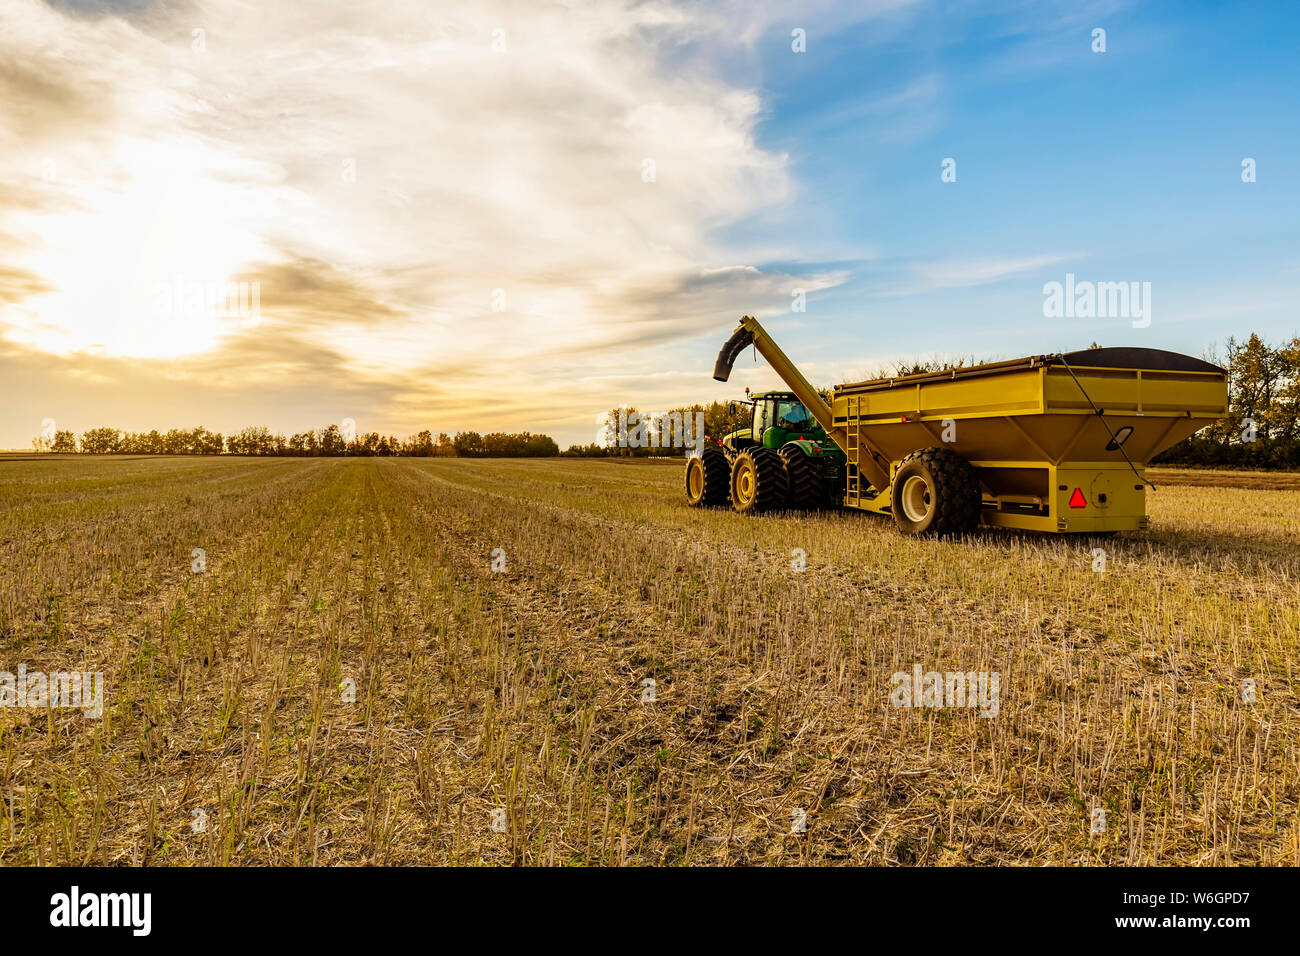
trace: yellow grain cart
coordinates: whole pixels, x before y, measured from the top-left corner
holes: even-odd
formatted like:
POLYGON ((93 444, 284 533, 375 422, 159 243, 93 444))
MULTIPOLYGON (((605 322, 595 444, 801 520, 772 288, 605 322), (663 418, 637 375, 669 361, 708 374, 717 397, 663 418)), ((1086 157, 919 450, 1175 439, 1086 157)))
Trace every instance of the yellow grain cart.
POLYGON ((720 353, 713 377, 726 382, 736 356, 752 343, 844 453, 842 506, 892 515, 900 530, 909 534, 966 532, 981 524, 1041 531, 1102 533, 1147 528, 1145 465, 1154 455, 1227 415, 1227 375, 1223 369, 1187 355, 1148 348, 1102 348, 835 386, 828 405, 752 317, 746 316, 720 353))

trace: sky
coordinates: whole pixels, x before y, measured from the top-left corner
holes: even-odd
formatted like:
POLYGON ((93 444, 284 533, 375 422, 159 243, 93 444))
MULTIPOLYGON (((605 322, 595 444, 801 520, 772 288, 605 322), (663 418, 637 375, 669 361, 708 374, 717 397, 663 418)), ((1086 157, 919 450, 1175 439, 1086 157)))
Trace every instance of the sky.
POLYGON ((1253 332, 1279 342, 1300 332, 1300 8, 1290 4, 1075 2, 697 2, 417 0, 256 4, 234 0, 3 0, 0 20, 0 448, 26 448, 45 429, 206 427, 224 433, 259 424, 287 434, 352 419, 360 432, 523 431, 550 433, 563 445, 593 441, 603 411, 622 404, 653 411, 779 385, 762 361, 743 354, 728 385, 711 381, 714 357, 742 314, 756 314, 809 379, 821 385, 867 377, 894 360, 967 356, 991 360, 1101 345, 1157 347, 1202 356, 1253 332), (1049 314, 1045 287, 1069 283, 1130 283, 1145 314, 1049 314))

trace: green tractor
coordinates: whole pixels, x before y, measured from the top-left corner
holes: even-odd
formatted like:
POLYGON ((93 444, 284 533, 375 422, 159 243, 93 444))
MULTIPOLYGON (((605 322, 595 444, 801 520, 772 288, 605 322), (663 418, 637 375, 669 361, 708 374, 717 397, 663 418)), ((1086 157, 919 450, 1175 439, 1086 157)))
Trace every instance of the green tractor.
POLYGON ((688 504, 693 507, 723 506, 729 501, 737 512, 754 513, 783 509, 812 509, 829 505, 843 489, 846 456, 792 391, 773 391, 751 395, 746 401, 753 406, 751 427, 732 432, 719 442, 709 438, 700 452, 687 459, 686 484, 688 504))

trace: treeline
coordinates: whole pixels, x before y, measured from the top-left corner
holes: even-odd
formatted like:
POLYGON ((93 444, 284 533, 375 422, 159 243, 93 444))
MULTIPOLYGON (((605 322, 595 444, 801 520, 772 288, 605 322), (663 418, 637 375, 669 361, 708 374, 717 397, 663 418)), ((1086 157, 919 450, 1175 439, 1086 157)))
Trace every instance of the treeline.
MULTIPOLYGON (((674 443, 679 434, 678 426, 684 423, 687 435, 693 438, 696 414, 704 413, 704 435, 719 440, 732 431, 751 426, 752 406, 738 401, 733 403, 723 401, 679 407, 660 412, 642 413, 636 407, 615 408, 607 412, 604 425, 595 429, 592 442, 584 445, 572 445, 562 453, 570 457, 644 457, 682 454, 682 446, 674 443), (648 442, 637 447, 635 440, 625 444, 619 442, 620 423, 634 420, 645 416, 648 442)), ((635 439, 634 426, 627 424, 625 439, 635 439)))
MULTIPOLYGON (((425 430, 404 439, 372 432, 348 438, 338 424, 286 437, 254 426, 227 437, 202 428, 130 433, 107 427, 89 429, 78 439, 72 431, 56 431, 52 440, 33 439, 37 451, 96 454, 238 455, 281 456, 551 457, 562 454, 553 438, 541 434, 459 432, 453 435, 425 430)), ((1211 354, 1206 357, 1229 372, 1229 415, 1225 420, 1207 428, 1156 457, 1158 464, 1275 469, 1300 467, 1300 336, 1275 347, 1253 334, 1244 342, 1228 339, 1223 356, 1211 354)), ((634 408, 609 410, 604 426, 593 431, 593 442, 568 447, 564 456, 592 457, 681 455, 683 430, 693 439, 696 415, 703 414, 704 435, 715 440, 750 424, 751 408, 747 403, 721 401, 643 414, 634 408), (630 422, 643 419, 646 427, 638 433, 630 422)), ((937 363, 902 363, 881 373, 898 375, 932 370, 937 363)), ((955 364, 974 364, 967 357, 955 364)))
POLYGON ((306 457, 376 456, 447 457, 553 457, 561 453, 556 442, 547 435, 496 433, 459 432, 452 436, 425 430, 404 439, 372 432, 349 438, 337 424, 285 437, 262 426, 247 427, 229 437, 202 428, 132 433, 109 427, 93 428, 83 432, 79 441, 71 430, 57 430, 51 440, 33 439, 37 451, 92 454, 231 455, 306 457))
POLYGON ((1268 469, 1300 469, 1300 336, 1274 348, 1254 333, 1245 342, 1228 339, 1223 357, 1212 355, 1207 359, 1225 368, 1229 374, 1229 413, 1226 419, 1201 431, 1157 456, 1153 461, 1159 464, 1268 469))

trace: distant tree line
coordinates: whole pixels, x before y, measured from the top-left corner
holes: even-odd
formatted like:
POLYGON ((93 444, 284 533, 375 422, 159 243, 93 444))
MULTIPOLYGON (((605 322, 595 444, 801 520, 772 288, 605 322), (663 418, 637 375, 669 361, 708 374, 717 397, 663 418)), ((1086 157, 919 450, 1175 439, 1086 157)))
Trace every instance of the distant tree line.
POLYGON ((96 427, 83 432, 79 441, 71 430, 56 430, 51 441, 39 438, 32 440, 37 451, 92 454, 233 455, 304 457, 376 456, 445 457, 547 457, 560 455, 558 444, 547 435, 496 433, 458 432, 453 436, 424 430, 404 440, 374 432, 359 434, 349 440, 339 426, 332 424, 320 429, 284 436, 261 426, 252 426, 227 436, 200 428, 132 433, 109 427, 96 427))
POLYGON ((583 445, 572 445, 562 453, 569 457, 645 457, 683 454, 680 426, 684 425, 686 438, 693 439, 697 412, 704 415, 704 436, 719 440, 732 431, 750 426, 753 411, 748 403, 720 401, 679 407, 660 412, 642 412, 634 407, 615 408, 608 411, 602 426, 598 427, 593 442, 583 445), (635 427, 627 423, 645 418, 645 443, 636 442, 635 427), (620 422, 624 423, 625 443, 619 444, 620 422))
MULTIPOLYGON (((370 431, 348 441, 339 425, 283 436, 258 425, 225 437, 202 428, 130 433, 105 426, 84 431, 79 442, 72 431, 56 431, 52 440, 34 439, 36 450, 62 453, 285 456, 548 457, 562 454, 553 438, 541 434, 460 431, 453 436, 424 430, 404 440, 370 431)), ((1212 353, 1205 357, 1229 372, 1229 413, 1226 419, 1177 444, 1153 459, 1158 464, 1264 468, 1300 468, 1300 336, 1275 347, 1253 334, 1242 343, 1230 337, 1222 357, 1212 353)), ((682 454, 681 425, 685 423, 686 438, 693 439, 696 414, 703 414, 704 435, 716 441, 751 422, 751 408, 747 403, 719 401, 642 414, 635 408, 611 409, 590 444, 570 446, 563 455, 581 457, 640 457, 682 454), (633 428, 619 428, 630 419, 645 419, 644 441, 620 443, 620 431, 632 438, 633 428)), ((940 361, 898 363, 869 377, 885 377, 976 363, 966 356, 946 364, 940 361)))
POLYGON ((1223 357, 1211 354, 1207 359, 1225 368, 1229 375, 1229 412, 1226 419, 1204 429, 1160 454, 1153 461, 1158 464, 1268 469, 1300 469, 1300 336, 1273 347, 1253 333, 1245 342, 1228 339, 1223 357))

